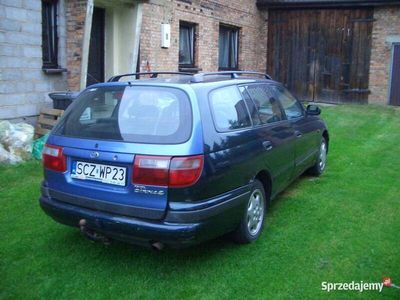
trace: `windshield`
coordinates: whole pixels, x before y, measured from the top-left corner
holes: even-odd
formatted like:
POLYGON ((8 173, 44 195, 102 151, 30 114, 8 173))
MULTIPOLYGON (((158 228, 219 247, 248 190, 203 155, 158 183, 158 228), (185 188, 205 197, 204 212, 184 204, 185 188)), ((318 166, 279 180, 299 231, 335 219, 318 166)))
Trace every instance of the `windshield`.
POLYGON ((165 144, 170 143, 174 144, 185 142, 189 138, 191 131, 191 109, 188 97, 183 91, 173 88, 146 86, 114 86, 88 89, 79 96, 65 114, 56 130, 55 134, 79 138, 100 139, 144 143, 165 144))

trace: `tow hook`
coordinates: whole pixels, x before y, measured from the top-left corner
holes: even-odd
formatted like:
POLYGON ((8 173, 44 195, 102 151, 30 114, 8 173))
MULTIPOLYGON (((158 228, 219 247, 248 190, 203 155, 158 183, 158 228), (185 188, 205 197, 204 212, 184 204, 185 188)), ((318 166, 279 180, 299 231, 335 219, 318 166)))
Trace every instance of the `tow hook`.
POLYGON ((160 242, 152 242, 150 243, 153 250, 158 251, 162 251, 164 248, 164 244, 160 242))
POLYGON ((88 222, 84 219, 81 219, 79 222, 79 227, 81 232, 84 236, 90 240, 95 242, 99 242, 107 246, 111 244, 111 240, 107 237, 92 230, 86 227, 87 223, 88 222))

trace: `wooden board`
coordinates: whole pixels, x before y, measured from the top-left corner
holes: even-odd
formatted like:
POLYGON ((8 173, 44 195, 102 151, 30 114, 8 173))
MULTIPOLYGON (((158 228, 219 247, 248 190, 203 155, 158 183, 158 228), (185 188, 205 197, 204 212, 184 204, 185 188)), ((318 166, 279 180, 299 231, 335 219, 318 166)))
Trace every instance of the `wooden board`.
POLYGON ((36 125, 35 130, 35 138, 41 137, 42 136, 50 132, 53 127, 55 126, 59 119, 62 115, 64 111, 65 110, 61 110, 49 108, 42 108, 41 112, 36 125))
POLYGON ((267 71, 276 80, 282 82, 301 100, 330 102, 334 103, 343 102, 353 102, 362 103, 367 102, 369 92, 368 85, 372 37, 373 9, 305 9, 301 10, 270 10, 269 21, 267 71))

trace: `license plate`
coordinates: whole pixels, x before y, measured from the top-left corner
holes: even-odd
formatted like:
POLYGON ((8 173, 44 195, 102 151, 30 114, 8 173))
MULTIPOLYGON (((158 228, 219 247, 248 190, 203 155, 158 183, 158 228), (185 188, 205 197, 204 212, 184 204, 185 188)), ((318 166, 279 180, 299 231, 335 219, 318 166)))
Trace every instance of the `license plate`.
POLYGON ((76 179, 97 181, 108 184, 123 186, 125 186, 126 180, 126 168, 117 166, 98 164, 78 161, 74 161, 72 167, 71 177, 76 179))

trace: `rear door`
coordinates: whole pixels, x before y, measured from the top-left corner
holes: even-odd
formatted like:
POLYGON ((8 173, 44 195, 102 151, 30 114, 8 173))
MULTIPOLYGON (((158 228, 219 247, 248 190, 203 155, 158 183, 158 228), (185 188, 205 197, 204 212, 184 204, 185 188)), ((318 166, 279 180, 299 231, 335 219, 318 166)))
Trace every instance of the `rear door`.
POLYGON ((136 87, 115 86, 104 88, 92 88, 83 93, 72 105, 48 142, 62 147, 67 160, 67 172, 58 174, 47 169, 45 176, 52 196, 56 199, 89 208, 131 216, 153 219, 160 219, 164 216, 168 201, 168 187, 157 183, 157 176, 154 177, 154 184, 135 184, 131 181, 138 169, 133 166, 138 157, 142 158, 142 168, 159 169, 158 175, 168 172, 170 157, 190 154, 190 148, 195 155, 202 150, 189 147, 192 128, 192 112, 188 96, 181 90, 163 87, 136 87))
POLYGON ((273 92, 268 84, 253 84, 241 87, 242 93, 245 98, 250 98, 254 104, 256 113, 259 120, 255 125, 255 129, 263 154, 263 161, 268 165, 268 169, 271 174, 275 186, 273 192, 278 192, 284 188, 290 181, 293 175, 295 155, 295 140, 293 128, 290 123, 285 117, 280 105, 273 92))

